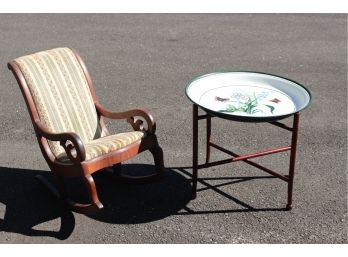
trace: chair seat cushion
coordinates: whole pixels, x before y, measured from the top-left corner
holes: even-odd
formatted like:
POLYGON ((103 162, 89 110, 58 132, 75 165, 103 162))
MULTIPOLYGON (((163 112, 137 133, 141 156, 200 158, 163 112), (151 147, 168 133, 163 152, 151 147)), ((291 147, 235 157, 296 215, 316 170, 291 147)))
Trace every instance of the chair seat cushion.
MULTIPOLYGON (((130 132, 120 133, 99 138, 88 142, 84 144, 85 149, 86 153, 86 161, 103 155, 122 148, 127 146, 139 140, 144 137, 144 132, 136 131, 130 132)), ((61 162, 71 162, 65 152, 57 156, 57 159, 61 162)))

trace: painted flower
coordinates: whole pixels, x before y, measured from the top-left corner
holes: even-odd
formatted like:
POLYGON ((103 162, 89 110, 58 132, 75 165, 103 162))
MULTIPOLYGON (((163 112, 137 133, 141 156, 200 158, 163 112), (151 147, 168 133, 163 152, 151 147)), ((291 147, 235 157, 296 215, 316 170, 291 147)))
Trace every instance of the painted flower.
POLYGON ((256 98, 259 100, 261 100, 269 96, 269 92, 263 91, 257 95, 256 98))
POLYGON ((233 98, 239 101, 247 101, 249 98, 250 97, 246 95, 241 93, 234 93, 230 96, 233 98))

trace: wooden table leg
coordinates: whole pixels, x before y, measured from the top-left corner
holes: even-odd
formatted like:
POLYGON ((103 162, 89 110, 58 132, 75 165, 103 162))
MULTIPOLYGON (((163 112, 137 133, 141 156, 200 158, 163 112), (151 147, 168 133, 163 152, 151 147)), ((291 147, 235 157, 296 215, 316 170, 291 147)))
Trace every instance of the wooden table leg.
POLYGON ((211 136, 211 117, 209 114, 208 117, 206 119, 206 164, 208 164, 210 160, 210 150, 211 146, 210 148, 211 136))
POLYGON ((293 126, 292 138, 291 145, 290 161, 289 172, 288 191, 288 199, 286 209, 290 210, 292 207, 293 184, 295 169, 296 154, 297 146, 298 133, 299 123, 299 113, 295 113, 294 115, 293 126))
POLYGON ((196 199, 197 183, 198 174, 197 176, 198 166, 198 106, 195 104, 193 104, 193 114, 192 112, 193 118, 192 116, 193 124, 193 162, 192 187, 192 199, 196 199))

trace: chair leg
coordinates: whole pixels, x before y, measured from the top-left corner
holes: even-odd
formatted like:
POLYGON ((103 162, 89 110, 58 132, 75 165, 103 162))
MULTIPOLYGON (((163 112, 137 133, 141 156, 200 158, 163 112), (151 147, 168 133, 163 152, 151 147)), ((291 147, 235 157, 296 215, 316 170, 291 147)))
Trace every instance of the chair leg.
POLYGON ((84 204, 78 203, 69 198, 67 195, 64 183, 61 177, 54 173, 54 178, 57 185, 56 186, 41 175, 37 175, 36 177, 49 191, 53 196, 59 200, 70 209, 76 212, 86 214, 90 214, 94 213, 103 208, 102 204, 98 198, 94 181, 91 175, 87 175, 82 177, 84 183, 87 189, 91 203, 89 204, 84 204))
MULTIPOLYGON (((99 210, 103 208, 103 204, 100 202, 98 197, 94 180, 92 176, 90 175, 85 175, 83 178, 83 180, 87 189, 91 203, 91 207, 89 211, 92 213, 99 210)), ((81 210, 83 211, 82 208, 81 210)))
POLYGON ((163 151, 161 147, 157 144, 156 145, 154 148, 150 149, 150 151, 152 154, 154 159, 155 167, 158 176, 159 176, 163 175, 165 170, 163 156, 163 151))

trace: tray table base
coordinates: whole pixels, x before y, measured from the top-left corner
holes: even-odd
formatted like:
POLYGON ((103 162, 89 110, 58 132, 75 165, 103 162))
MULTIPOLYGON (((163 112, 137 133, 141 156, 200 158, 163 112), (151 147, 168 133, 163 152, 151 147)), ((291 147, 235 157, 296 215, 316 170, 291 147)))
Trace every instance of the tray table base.
POLYGON ((211 120, 212 116, 208 114, 202 115, 198 115, 198 105, 193 104, 193 165, 192 188, 192 199, 196 198, 197 191, 198 169, 239 161, 243 161, 288 183, 287 202, 286 209, 289 210, 292 208, 292 203, 293 185, 295 170, 296 152, 298 135, 299 121, 299 112, 293 114, 293 126, 289 127, 279 121, 269 122, 271 124, 281 128, 292 132, 291 145, 279 148, 267 150, 250 154, 243 155, 239 155, 220 146, 212 142, 211 141, 211 120), (269 169, 259 164, 249 160, 250 159, 262 156, 278 153, 290 150, 290 156, 289 171, 288 175, 283 175, 269 169), (202 165, 198 165, 198 120, 206 119, 206 163, 202 165), (232 158, 220 161, 210 162, 210 153, 212 147, 232 156, 232 158))

